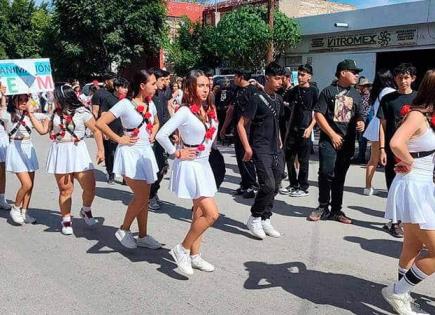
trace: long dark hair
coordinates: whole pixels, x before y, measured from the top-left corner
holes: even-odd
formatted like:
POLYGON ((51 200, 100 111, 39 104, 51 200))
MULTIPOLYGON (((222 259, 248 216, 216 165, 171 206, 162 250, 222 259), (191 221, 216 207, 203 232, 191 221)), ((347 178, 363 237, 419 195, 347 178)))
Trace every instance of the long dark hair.
POLYGON ((155 75, 152 72, 144 69, 135 72, 131 81, 130 86, 128 90, 128 98, 131 99, 136 97, 140 92, 140 86, 142 83, 147 84, 150 79, 151 75, 155 75))
POLYGON ((19 95, 14 95, 11 97, 9 99, 7 106, 7 111, 11 114, 11 118, 12 122, 17 122, 19 118, 17 116, 17 102, 18 102, 20 97, 23 96, 23 95, 28 97, 29 100, 30 98, 31 97, 27 94, 17 94, 19 95))
MULTIPOLYGON (((186 77, 183 83, 183 99, 182 104, 188 106, 192 104, 196 104, 201 105, 201 103, 197 95, 197 79, 202 76, 208 78, 202 70, 191 70, 186 77)), ((206 104, 207 110, 213 106, 211 98, 209 93, 207 99, 206 104)))
POLYGON ((391 71, 387 69, 380 69, 376 74, 371 91, 369 100, 369 104, 373 105, 383 89, 387 87, 396 88, 393 75, 391 71))
POLYGON ((429 122, 433 130, 435 130, 435 125, 430 122, 432 118, 435 114, 435 69, 429 69, 425 74, 420 84, 417 95, 413 101, 411 108, 415 110, 421 111, 429 120, 429 122))
POLYGON ((67 84, 62 84, 64 85, 56 86, 54 92, 54 97, 60 106, 60 110, 65 113, 70 112, 68 113, 74 112, 78 108, 84 106, 84 104, 79 100, 77 95, 73 89, 71 85, 67 84))

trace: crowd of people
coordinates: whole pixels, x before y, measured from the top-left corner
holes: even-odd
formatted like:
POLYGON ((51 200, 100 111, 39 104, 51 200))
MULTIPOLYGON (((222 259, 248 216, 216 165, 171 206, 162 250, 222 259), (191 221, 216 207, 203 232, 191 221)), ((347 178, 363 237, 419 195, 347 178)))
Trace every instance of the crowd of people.
POLYGON ((246 226, 257 239, 282 236, 271 222, 275 197, 279 193, 293 197, 310 196, 308 176, 315 130, 319 131, 318 207, 306 216, 309 221, 333 220, 346 224, 353 223, 343 210, 343 191, 347 172, 352 162, 366 163, 367 142, 370 142, 370 158, 367 163, 365 187, 361 192, 368 197, 376 192, 372 184, 377 167, 384 166, 388 192, 386 218, 391 220, 385 227, 394 237, 405 237, 398 270, 399 280, 382 291, 383 296, 399 314, 421 314, 409 294, 414 286, 435 272, 435 188, 434 184, 435 144, 435 70, 427 71, 417 92, 412 89, 417 73, 412 64, 402 64, 391 70, 379 69, 373 82, 359 75, 362 71, 353 60, 347 59, 337 64, 334 81, 321 92, 311 80, 315 70, 308 63, 297 68, 298 85, 292 86, 291 72, 276 63, 266 66, 264 85, 252 79, 252 73, 244 69, 235 70, 234 88, 215 86, 211 75, 199 70, 193 70, 184 78, 171 79, 171 74, 164 69, 152 68, 135 72, 130 81, 111 72, 103 76, 103 85, 96 81, 89 85, 87 95, 83 94, 78 81, 57 85, 50 98, 51 112, 45 115, 46 107, 38 112, 32 98, 25 94, 6 96, 5 86, 0 86, 0 207, 10 211, 11 220, 18 225, 36 222, 29 212, 29 207, 38 161, 31 134, 33 130, 49 137, 51 143, 46 163, 47 172, 54 175, 58 186, 62 233, 72 235, 71 198, 76 179, 83 190, 80 215, 89 227, 98 223, 91 212, 96 189, 94 166, 84 138, 91 133, 97 148, 96 164, 105 163, 108 184, 114 184, 117 176, 134 192, 122 222, 115 235, 121 245, 129 249, 140 247, 158 249, 162 245, 148 233, 148 210, 160 209, 158 194, 163 176, 170 170, 170 190, 179 198, 192 200, 192 220, 190 228, 183 240, 169 252, 182 273, 192 275, 194 269, 210 272, 216 268, 201 255, 201 243, 205 232, 220 217, 215 195, 225 176, 225 163, 216 144, 219 138, 223 141, 231 131, 234 136, 234 147, 241 180, 240 187, 234 192, 246 198, 255 198, 246 226), (5 200, 6 171, 16 174, 21 184, 12 207, 5 200), (136 218, 140 235, 135 239, 130 230, 136 218), (353 159, 357 142, 359 151, 353 159), (282 184, 288 176, 289 186, 282 184), (419 255, 425 247, 427 254, 419 255), (170 168, 168 159, 174 160, 170 168))

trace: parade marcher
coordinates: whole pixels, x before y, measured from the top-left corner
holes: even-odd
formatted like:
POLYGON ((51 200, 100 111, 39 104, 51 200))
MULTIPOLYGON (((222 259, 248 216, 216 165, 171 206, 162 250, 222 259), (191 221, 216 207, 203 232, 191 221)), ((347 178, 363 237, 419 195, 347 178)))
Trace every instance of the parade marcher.
MULTIPOLYGON (((369 122, 369 117, 371 106, 369 101, 372 87, 372 83, 367 78, 363 76, 359 78, 358 83, 356 87, 359 92, 361 96, 362 106, 362 116, 365 122, 366 127, 369 122)), ((352 159, 350 163, 361 164, 365 164, 366 162, 367 141, 365 137, 364 138, 362 133, 358 132, 357 134, 358 146, 358 153, 356 159, 352 159)))
POLYGON ((94 116, 81 102, 75 92, 70 85, 66 84, 55 88, 54 94, 56 110, 54 111, 47 127, 52 143, 48 153, 46 167, 48 173, 54 174, 59 190, 59 205, 62 217, 62 233, 66 235, 72 235, 73 231, 71 215, 72 197, 74 186, 74 180, 78 181, 83 191, 82 198, 83 203, 80 211, 80 215, 88 226, 94 226, 98 221, 93 217, 91 209, 92 203, 95 197, 96 182, 94 172, 94 166, 91 159, 85 142, 84 141, 86 128, 88 128, 93 132, 97 147, 97 165, 104 160, 104 152, 102 136, 100 131, 96 128, 94 116))
MULTIPOLYGON (((379 139, 380 161, 385 168, 385 175, 388 191, 395 176, 394 168, 395 162, 394 155, 390 148, 389 144, 393 136, 402 117, 400 113, 403 106, 411 104, 416 96, 417 93, 412 89, 412 85, 416 78, 416 68, 412 65, 408 63, 402 63, 393 70, 394 80, 398 90, 383 97, 381 101, 377 115, 381 122, 379 133, 379 139)), ((399 222, 389 222, 383 227, 393 236, 399 238, 403 237, 403 231, 399 222)))
MULTIPOLYGON (((155 75, 157 82, 156 81, 157 90, 153 98, 154 103, 156 108, 159 121, 159 126, 163 126, 170 118, 170 113, 168 107, 168 103, 171 98, 172 94, 167 92, 169 88, 167 85, 169 81, 169 72, 156 68, 149 70, 155 75)), ((149 208, 152 210, 158 210, 160 207, 160 200, 157 194, 160 188, 160 184, 169 167, 167 154, 161 145, 156 141, 153 145, 153 151, 154 151, 159 170, 157 175, 157 179, 151 186, 149 204, 149 208)))
MULTIPOLYGON (((233 88, 229 79, 225 78, 217 91, 215 95, 215 104, 217 111, 219 121, 221 122, 225 121, 226 113, 229 106, 233 101, 233 88)), ((221 130, 224 124, 220 124, 218 132, 219 132, 219 136, 221 134, 221 130)))
POLYGON ((274 200, 280 186, 284 171, 284 164, 282 148, 282 141, 280 136, 279 123, 281 115, 283 115, 283 98, 276 92, 282 87, 282 77, 284 74, 284 69, 276 63, 272 62, 265 68, 266 82, 263 91, 258 91, 254 95, 251 102, 248 107, 242 109, 241 117, 237 125, 237 128, 245 153, 243 160, 248 161, 253 160, 256 168, 259 186, 247 225, 248 228, 254 236, 260 239, 264 239, 266 235, 274 237, 280 237, 280 233, 272 226, 270 219, 272 215, 274 200), (250 128, 249 139, 247 129, 250 124, 250 128))
POLYGON ((280 128, 281 138, 284 140, 286 133, 288 122, 286 119, 290 118, 290 108, 286 102, 287 95, 289 94, 293 87, 291 79, 291 72, 289 68, 285 68, 285 73, 282 78, 283 84, 282 82, 282 86, 280 89, 277 93, 282 96, 282 97, 284 101, 284 114, 281 118, 280 123, 280 128))
POLYGON ((98 119, 101 115, 101 108, 100 108, 102 101, 102 99, 106 98, 110 98, 112 97, 113 89, 113 81, 116 77, 116 74, 111 72, 107 72, 109 73, 106 73, 102 76, 104 84, 104 88, 99 88, 93 95, 91 101, 92 108, 92 112, 94 115, 95 119, 98 119))
POLYGON ((202 71, 192 70, 188 75, 185 81, 184 96, 184 103, 158 133, 156 138, 169 155, 176 157, 171 172, 170 190, 180 198, 193 200, 193 212, 191 226, 182 243, 175 246, 170 252, 181 272, 187 275, 193 275, 193 268, 209 272, 214 271, 215 267, 201 257, 200 248, 203 234, 218 219, 219 213, 214 197, 217 190, 212 170, 209 163, 209 154, 217 133, 218 124, 216 110, 210 99, 210 88, 209 80, 202 71), (177 148, 171 141, 170 135, 178 130, 181 145, 177 148))
MULTIPOLYGON (((313 116, 313 111, 318 99, 318 89, 310 85, 310 82, 313 72, 311 65, 305 64, 298 67, 298 78, 299 84, 291 90, 285 95, 284 101, 289 104, 290 111, 286 114, 290 116, 285 118, 287 123, 284 141, 285 156, 288 169, 288 174, 290 185, 286 189, 286 193, 293 197, 299 197, 308 196, 308 191, 309 185, 308 181, 309 169, 309 162, 311 151, 313 144, 311 139, 311 135, 316 122, 313 116), (299 163, 299 169, 297 174, 294 164, 296 157, 299 163)), ((285 190, 281 189, 281 193, 285 190)))
POLYGON ((161 246, 147 231, 149 193, 151 184, 157 179, 158 166, 151 146, 159 126, 156 108, 151 99, 156 90, 156 80, 155 75, 145 70, 139 70, 134 75, 129 90, 130 98, 126 98, 120 101, 107 112, 103 113, 101 117, 97 122, 97 127, 108 137, 118 143, 115 155, 113 172, 117 175, 123 176, 127 184, 133 192, 133 198, 129 204, 122 225, 114 235, 124 247, 132 249, 139 247, 145 247, 158 250, 161 246), (108 125, 116 119, 120 118, 124 131, 124 135, 120 136, 113 132, 108 125), (137 219, 139 231, 137 242, 130 230, 131 224, 137 219))
MULTIPOLYGON (((112 82, 113 86, 113 92, 105 93, 108 91, 102 91, 99 100, 99 109, 100 113, 107 112, 120 100, 124 99, 127 95, 129 82, 124 78, 120 77, 116 77, 112 82)), ((114 159, 116 150, 118 143, 109 138, 103 140, 104 145, 105 161, 105 165, 106 171, 108 175, 108 184, 115 184, 115 175, 113 172, 114 159)), ((123 127, 120 119, 118 118, 113 121, 109 126, 113 132, 122 137, 124 133, 123 127)))
MULTIPOLYGON (((246 70, 236 70, 235 72, 234 83, 237 87, 232 103, 228 107, 225 119, 224 124, 220 131, 220 138, 225 138, 228 126, 233 125, 235 130, 234 135, 234 146, 237 163, 241 179, 240 187, 236 191, 236 195, 243 195, 244 198, 254 198, 257 187, 255 167, 253 161, 243 161, 244 154, 245 154, 242 143, 238 134, 236 127, 242 113, 242 109, 245 109, 249 107, 253 97, 257 90, 255 87, 248 82, 251 77, 251 72, 246 70)), ((248 129, 248 138, 249 136, 249 127, 248 129)))
POLYGON ((47 117, 41 113, 33 113, 34 108, 27 94, 22 94, 11 96, 7 111, 3 107, 0 114, 0 119, 8 133, 10 141, 6 155, 6 171, 15 173, 21 184, 15 199, 15 202, 10 211, 11 220, 17 224, 32 223, 36 223, 36 219, 27 214, 33 188, 35 172, 39 167, 35 149, 34 149, 31 138, 32 128, 34 128, 38 133, 42 134, 46 133, 48 122, 47 117))
POLYGON ((380 120, 376 116, 380 103, 384 96, 395 91, 394 79, 390 70, 384 69, 380 69, 376 74, 370 96, 369 103, 372 105, 370 110, 372 118, 369 123, 363 135, 371 143, 370 152, 370 158, 366 168, 366 184, 362 194, 369 196, 373 195, 375 191, 372 186, 372 181, 376 170, 380 161, 379 140, 379 134, 380 120))
MULTIPOLYGON (((9 144, 9 139, 5 124, 4 124, 3 120, 0 120, 0 208, 6 210, 10 210, 11 206, 7 202, 5 197, 6 177, 6 173, 5 164, 6 158, 7 148, 9 144)), ((0 105, 1 111, 6 111, 7 105, 6 86, 2 85, 0 80, 0 105)))
POLYGON ((320 93, 318 102, 314 108, 316 120, 321 130, 319 144, 319 206, 308 215, 308 220, 313 221, 324 219, 330 219, 347 224, 353 223, 342 210, 343 193, 346 174, 355 150, 356 132, 362 132, 365 126, 362 114, 361 96, 353 86, 358 82, 358 74, 363 70, 358 68, 354 60, 346 59, 337 65, 336 75, 338 79, 320 93))
POLYGON ((395 222, 401 221, 404 228, 404 240, 398 268, 398 281, 383 289, 382 295, 398 314, 424 314, 413 301, 410 293, 417 285, 435 272, 435 69, 427 71, 421 83, 418 93, 412 103, 401 110, 405 117, 403 122, 394 134, 390 142, 390 148, 396 159, 394 167, 396 175, 389 189, 385 217, 395 222), (424 254, 420 253, 424 247, 428 251, 424 254))

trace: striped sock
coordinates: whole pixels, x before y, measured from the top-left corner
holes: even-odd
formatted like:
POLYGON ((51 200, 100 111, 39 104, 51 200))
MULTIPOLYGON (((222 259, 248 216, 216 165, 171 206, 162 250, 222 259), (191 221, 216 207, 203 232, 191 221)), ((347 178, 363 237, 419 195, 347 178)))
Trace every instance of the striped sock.
POLYGON ((410 270, 406 272, 406 273, 403 278, 399 281, 395 283, 394 288, 394 293, 397 294, 404 294, 409 292, 413 290, 414 287, 426 278, 429 276, 427 275, 422 271, 414 264, 410 270))
POLYGON ((398 271, 398 280, 399 282, 408 271, 409 270, 401 267, 400 266, 399 264, 398 271))

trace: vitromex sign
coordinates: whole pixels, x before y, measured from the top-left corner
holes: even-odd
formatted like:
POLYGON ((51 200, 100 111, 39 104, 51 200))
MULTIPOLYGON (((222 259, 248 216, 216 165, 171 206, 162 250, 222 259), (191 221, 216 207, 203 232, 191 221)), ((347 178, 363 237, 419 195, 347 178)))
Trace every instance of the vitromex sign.
POLYGON ((336 35, 325 37, 317 37, 311 39, 310 48, 311 51, 322 51, 347 50, 351 49, 376 48, 410 46, 416 45, 417 41, 417 28, 406 28, 408 29, 385 30, 347 34, 336 35))

